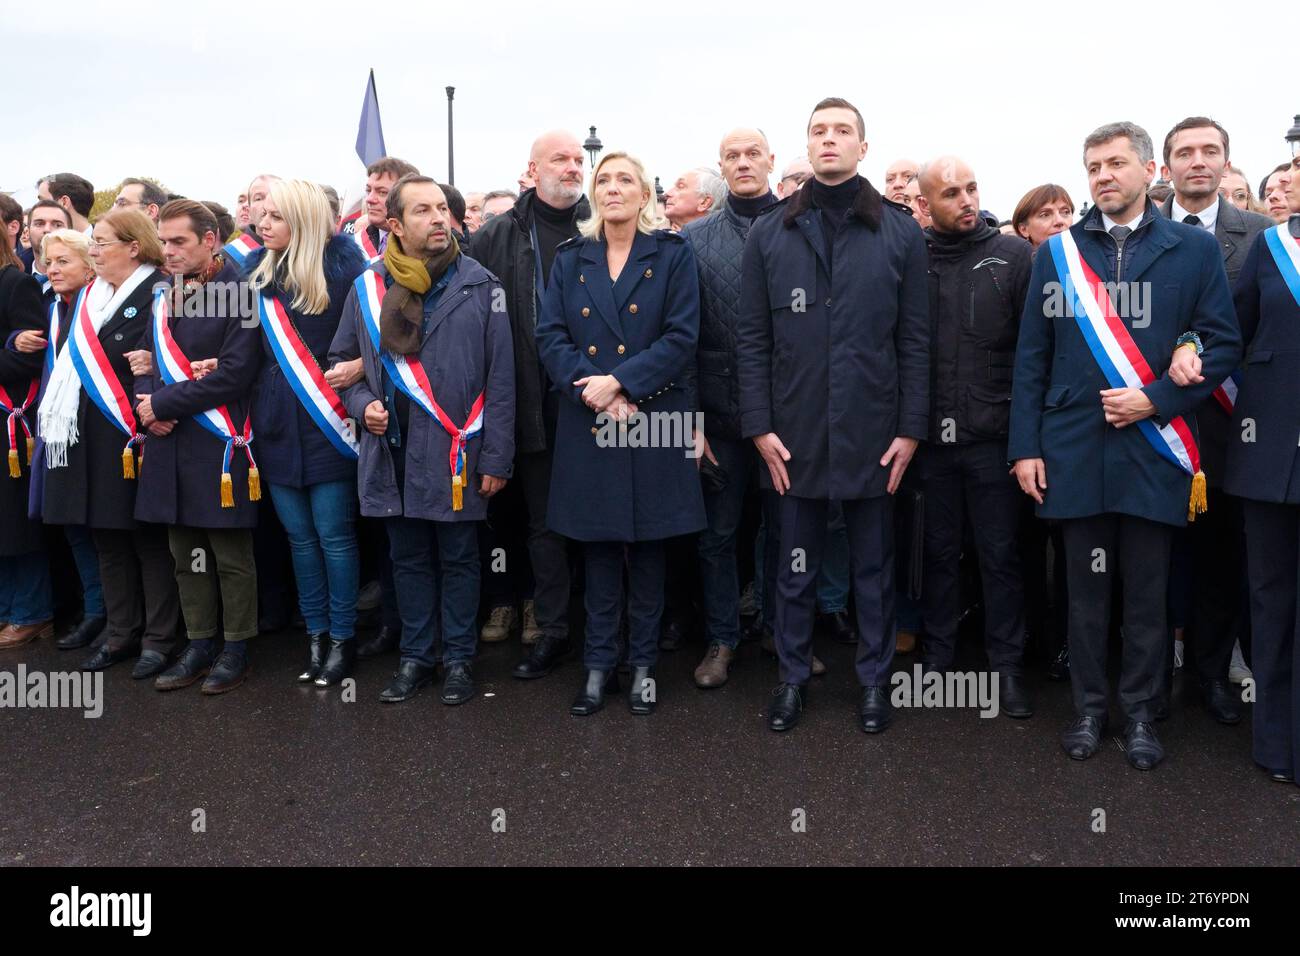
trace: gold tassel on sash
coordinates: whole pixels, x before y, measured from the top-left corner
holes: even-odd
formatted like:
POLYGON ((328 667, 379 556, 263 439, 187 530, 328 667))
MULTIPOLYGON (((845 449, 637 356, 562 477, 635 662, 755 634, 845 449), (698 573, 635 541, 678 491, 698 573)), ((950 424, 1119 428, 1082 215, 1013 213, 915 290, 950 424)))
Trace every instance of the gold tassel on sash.
POLYGON ((8 453, 9 476, 12 478, 20 478, 21 472, 18 452, 16 448, 11 448, 8 453))
POLYGON ((26 435, 26 460, 28 465, 31 464, 34 452, 34 438, 30 435, 26 435))
POLYGON ((249 497, 250 501, 259 501, 261 498, 260 473, 257 467, 254 465, 249 467, 248 478, 249 497))
POLYGON ((1194 522, 1196 514, 1206 512, 1208 508, 1207 487, 1206 477, 1202 471, 1197 471, 1193 478, 1188 508, 1188 522, 1194 522))
POLYGON ((230 473, 223 473, 221 477, 221 483, 220 496, 222 508, 233 508, 234 506, 232 479, 230 473))
POLYGON ((122 452, 122 470, 124 479, 134 479, 136 475, 134 448, 129 444, 122 452))
POLYGON ((452 508, 454 512, 463 510, 463 490, 465 481, 464 474, 464 466, 462 466, 461 472, 452 477, 452 508))

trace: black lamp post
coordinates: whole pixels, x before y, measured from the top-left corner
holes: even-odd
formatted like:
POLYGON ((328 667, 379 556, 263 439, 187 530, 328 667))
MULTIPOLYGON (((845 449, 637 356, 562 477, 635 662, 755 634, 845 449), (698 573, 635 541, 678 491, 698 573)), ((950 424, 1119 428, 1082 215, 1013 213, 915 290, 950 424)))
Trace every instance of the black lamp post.
POLYGON ((592 167, 594 168, 597 155, 603 150, 603 144, 596 134, 596 126, 589 127, 590 135, 583 144, 583 149, 588 152, 592 167))
POLYGON ((1293 125, 1287 132, 1285 138, 1289 145, 1293 157, 1300 155, 1300 114, 1295 116, 1293 125))
POLYGON ((664 191, 660 181, 660 177, 655 175, 654 182, 654 186, 657 203, 662 203, 664 198, 664 191))
POLYGON ((448 183, 454 186, 454 157, 453 134, 453 108, 454 86, 446 86, 446 91, 448 110, 448 183))

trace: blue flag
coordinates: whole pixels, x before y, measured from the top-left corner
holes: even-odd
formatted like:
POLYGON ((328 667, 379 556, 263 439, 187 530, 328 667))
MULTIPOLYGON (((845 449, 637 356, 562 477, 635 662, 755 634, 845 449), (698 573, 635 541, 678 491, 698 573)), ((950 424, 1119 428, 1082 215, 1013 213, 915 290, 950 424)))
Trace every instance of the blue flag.
POLYGON ((363 103, 356 142, 356 151, 363 164, 368 166, 387 154, 384 142, 373 72, 371 69, 363 103))

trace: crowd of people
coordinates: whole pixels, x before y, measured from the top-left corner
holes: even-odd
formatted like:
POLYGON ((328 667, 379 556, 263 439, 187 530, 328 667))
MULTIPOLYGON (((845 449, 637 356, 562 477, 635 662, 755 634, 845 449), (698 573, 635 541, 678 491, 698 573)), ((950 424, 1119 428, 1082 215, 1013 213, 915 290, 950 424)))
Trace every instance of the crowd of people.
POLYGON ((369 165, 363 209, 341 220, 335 191, 307 181, 257 174, 230 214, 221 205, 170 195, 146 178, 125 179, 111 209, 91 221, 93 185, 71 172, 43 177, 31 209, 0 196, 0 405, 8 419, 8 476, 0 481, 0 652, 55 638, 56 594, 75 609, 57 647, 86 650, 85 671, 134 660, 132 675, 162 691, 231 692, 247 679, 254 637, 295 625, 307 635, 300 682, 335 687, 364 659, 398 655, 381 701, 406 702, 440 675, 443 704, 471 701, 479 642, 521 641, 515 678, 539 679, 577 652, 583 669, 571 714, 597 713, 627 674, 626 706, 642 715, 681 691, 656 682, 658 656, 701 637, 698 689, 723 686, 748 639, 777 656, 780 678, 766 709, 772 731, 796 727, 823 663, 814 655, 814 633, 856 645, 860 729, 877 734, 891 726, 894 656, 917 654, 924 675, 957 673, 959 627, 974 607, 1003 715, 1031 718, 1026 645, 1071 683, 1075 716, 1060 742, 1072 759, 1094 756, 1109 726, 1108 648, 1120 645, 1118 701, 1128 762, 1145 771, 1165 757, 1154 727, 1168 712, 1173 671, 1192 673, 1210 715, 1231 726, 1253 702, 1253 760, 1275 780, 1294 782, 1300 746, 1300 154, 1253 186, 1231 161, 1229 133, 1210 117, 1188 117, 1156 144, 1135 123, 1106 124, 1082 140, 1091 208, 1054 183, 1031 187, 1005 222, 982 208, 977 175, 959 156, 891 163, 879 189, 857 172, 868 150, 864 117, 848 100, 824 98, 808 116, 807 153, 779 170, 763 131, 737 127, 721 137, 716 162, 682 172, 660 198, 641 160, 618 150, 588 162, 576 137, 556 130, 536 138, 518 189, 462 193, 392 156, 369 165))

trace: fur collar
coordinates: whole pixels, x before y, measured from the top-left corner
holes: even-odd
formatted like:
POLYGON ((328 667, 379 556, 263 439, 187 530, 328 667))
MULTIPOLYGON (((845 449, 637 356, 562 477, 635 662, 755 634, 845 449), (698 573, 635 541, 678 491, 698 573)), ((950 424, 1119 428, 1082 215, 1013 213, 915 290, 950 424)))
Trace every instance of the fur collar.
MULTIPOLYGON (((852 206, 851 213, 873 231, 879 230, 882 219, 885 200, 866 178, 857 176, 859 187, 852 206)), ((783 222, 786 228, 793 228, 798 217, 812 209, 812 191, 810 184, 798 190, 786 205, 783 222)))

